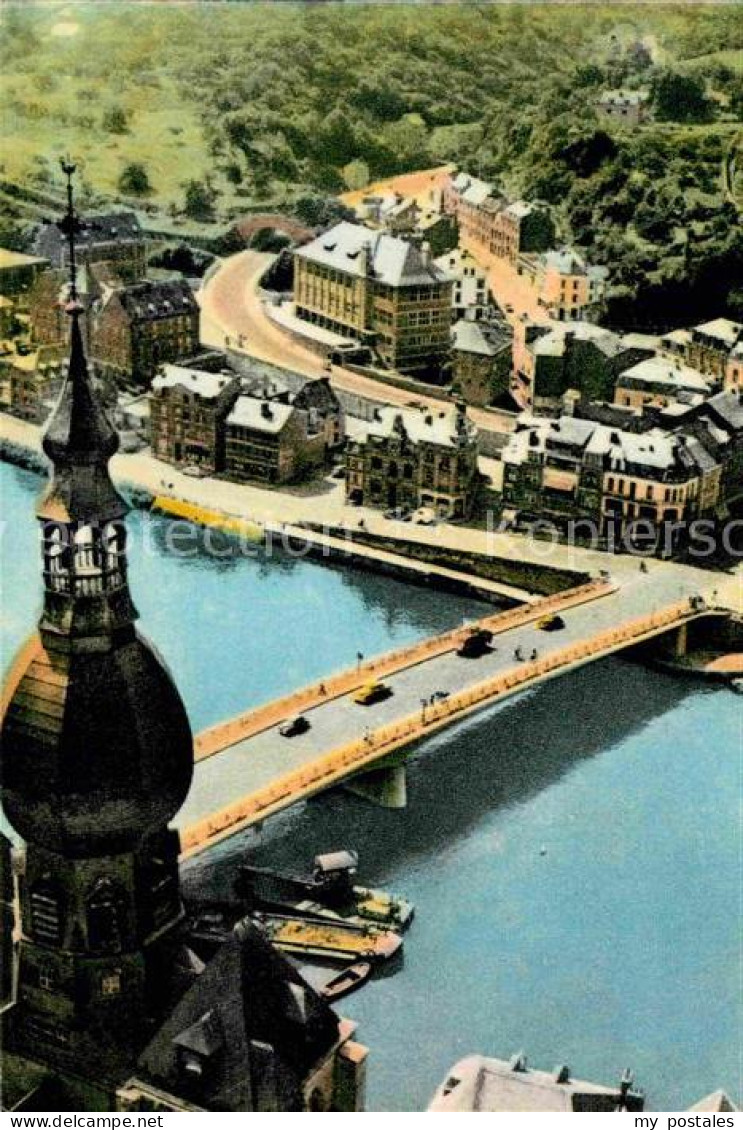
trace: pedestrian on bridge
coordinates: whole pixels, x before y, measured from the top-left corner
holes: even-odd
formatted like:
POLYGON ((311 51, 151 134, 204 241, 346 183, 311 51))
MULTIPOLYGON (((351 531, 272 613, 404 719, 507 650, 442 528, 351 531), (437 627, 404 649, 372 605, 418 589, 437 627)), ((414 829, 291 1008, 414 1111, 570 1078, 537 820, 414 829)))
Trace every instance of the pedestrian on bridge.
POLYGON ((517 661, 521 662, 524 658, 522 649, 520 645, 515 648, 514 653, 514 657, 517 661))

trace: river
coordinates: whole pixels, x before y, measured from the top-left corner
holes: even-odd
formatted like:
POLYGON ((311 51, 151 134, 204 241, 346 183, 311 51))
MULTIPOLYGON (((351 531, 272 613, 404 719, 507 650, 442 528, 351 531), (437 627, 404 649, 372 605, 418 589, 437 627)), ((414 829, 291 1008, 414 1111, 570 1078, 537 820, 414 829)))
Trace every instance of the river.
MULTIPOLYGON (((680 1110, 718 1086, 741 1098, 740 1058, 743 991, 740 800, 743 786, 742 701, 725 688, 672 678, 617 659, 595 664, 492 709, 419 747, 409 767, 409 806, 403 811, 381 811, 341 791, 327 794, 270 822, 257 849, 249 835, 229 841, 185 867, 185 885, 226 892, 248 843, 257 862, 306 867, 315 852, 349 845, 360 852, 363 879, 411 897, 417 908, 401 971, 373 982, 340 1004, 370 1048, 368 1109, 420 1111, 453 1061, 473 1051, 505 1057, 522 1048, 540 1068, 568 1062, 577 1076, 610 1084, 630 1065, 651 1109, 680 1110)), ((131 516, 132 587, 146 632, 162 651, 178 681, 195 729, 352 662, 358 649, 368 655, 452 625, 483 610, 477 603, 365 573, 289 558, 176 559, 166 551, 167 520, 136 513, 131 516)), ((1 468, 3 593, 1 646, 5 663, 33 622, 39 606, 38 543, 31 510, 39 478, 5 465, 1 468)))

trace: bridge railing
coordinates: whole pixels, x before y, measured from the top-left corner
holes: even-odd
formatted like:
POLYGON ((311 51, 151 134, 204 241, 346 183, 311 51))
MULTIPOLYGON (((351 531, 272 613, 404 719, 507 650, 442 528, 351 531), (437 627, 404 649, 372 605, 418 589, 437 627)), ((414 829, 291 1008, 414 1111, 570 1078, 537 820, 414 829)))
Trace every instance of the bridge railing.
POLYGON ((333 750, 299 770, 286 774, 270 785, 235 802, 186 829, 181 838, 183 853, 192 854, 211 843, 275 812, 289 801, 293 803, 350 776, 349 771, 358 772, 399 748, 429 734, 446 725, 455 714, 463 715, 490 700, 596 655, 607 653, 667 628, 678 626, 703 611, 688 600, 683 600, 650 615, 638 617, 616 628, 608 629, 532 661, 526 662, 490 678, 471 688, 333 750))
POLYGON ((359 664, 356 668, 346 670, 209 728, 197 736, 195 743, 195 756, 197 761, 203 760, 239 742, 275 725, 286 718, 352 692, 371 680, 386 676, 458 648, 473 628, 484 628, 498 634, 560 610, 566 609, 609 594, 616 587, 606 580, 600 578, 562 593, 553 594, 538 601, 499 612, 463 626, 359 664))

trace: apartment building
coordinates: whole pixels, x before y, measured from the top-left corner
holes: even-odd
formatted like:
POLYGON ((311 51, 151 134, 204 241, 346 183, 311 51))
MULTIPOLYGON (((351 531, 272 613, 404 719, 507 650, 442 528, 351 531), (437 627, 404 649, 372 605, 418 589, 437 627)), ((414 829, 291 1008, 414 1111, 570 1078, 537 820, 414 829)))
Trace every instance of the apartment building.
POLYGON ((450 341, 452 280, 434 263, 429 248, 358 224, 342 222, 294 252, 294 300, 297 317, 371 346, 382 365, 402 373, 433 381, 441 379, 450 357, 450 341))

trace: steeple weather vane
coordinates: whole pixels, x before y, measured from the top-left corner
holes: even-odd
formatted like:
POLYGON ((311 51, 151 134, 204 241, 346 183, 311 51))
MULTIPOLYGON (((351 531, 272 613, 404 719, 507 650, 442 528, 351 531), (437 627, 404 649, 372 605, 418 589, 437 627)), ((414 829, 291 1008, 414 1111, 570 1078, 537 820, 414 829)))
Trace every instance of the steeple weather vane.
POLYGON ((70 303, 76 305, 78 300, 76 272, 75 241, 75 233, 77 221, 75 216, 73 196, 73 177, 76 171, 76 166, 68 155, 59 161, 67 182, 66 188, 67 196, 67 211, 64 222, 64 227, 68 238, 69 248, 70 290, 70 303))

